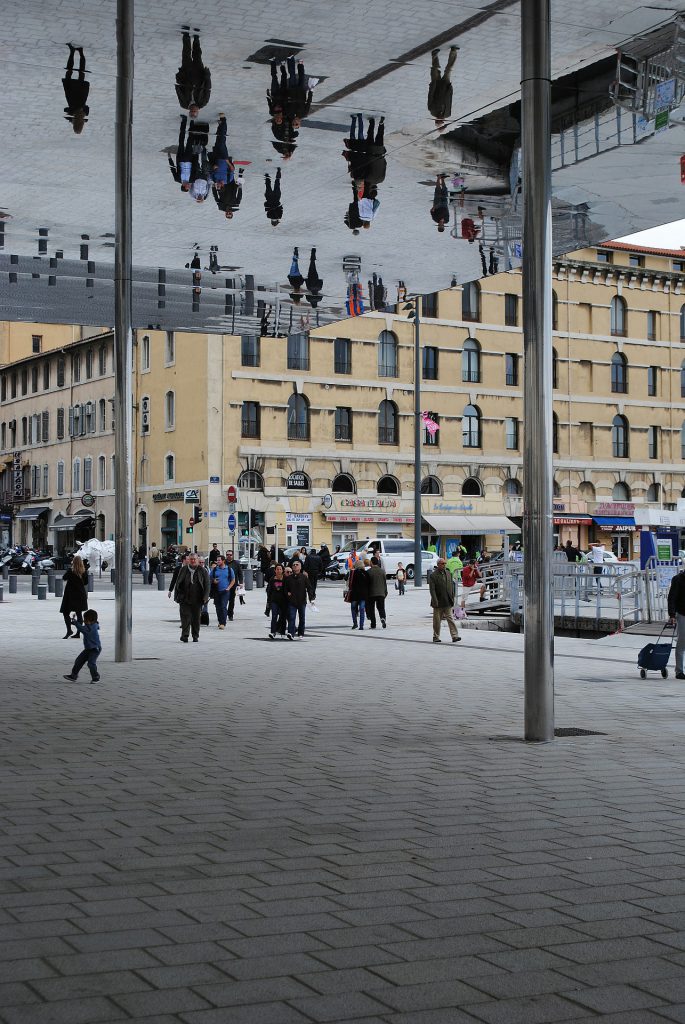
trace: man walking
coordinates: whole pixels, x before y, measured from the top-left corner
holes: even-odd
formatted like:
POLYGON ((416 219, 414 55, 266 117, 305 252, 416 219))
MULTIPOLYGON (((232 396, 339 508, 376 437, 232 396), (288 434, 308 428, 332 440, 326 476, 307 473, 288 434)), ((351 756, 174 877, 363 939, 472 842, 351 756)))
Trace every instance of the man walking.
POLYGON ((456 61, 459 47, 455 45, 450 47, 447 63, 441 75, 439 60, 439 49, 433 49, 432 54, 431 72, 427 103, 429 112, 435 120, 436 126, 440 129, 444 128, 446 119, 451 117, 453 89, 450 78, 452 69, 456 61))
POLYGON ((668 604, 669 624, 677 626, 677 636, 675 653, 676 679, 685 680, 685 572, 681 572, 672 577, 668 595, 668 604))
POLYGON ((293 640, 296 634, 296 618, 297 620, 297 635, 299 639, 305 636, 305 617, 307 598, 313 601, 309 578, 303 570, 301 560, 294 560, 292 567, 292 573, 286 577, 285 588, 287 600, 287 617, 288 621, 287 638, 293 640))
POLYGON ((183 555, 180 561, 175 566, 173 570, 168 591, 168 599, 173 596, 177 581, 182 568, 187 564, 188 557, 187 555, 183 555))
POLYGON ((385 602, 388 592, 386 575, 381 563, 380 557, 376 554, 371 559, 371 566, 366 573, 368 581, 367 615, 371 629, 375 629, 377 625, 377 612, 383 629, 386 629, 386 615, 385 602))
POLYGON ((209 575, 206 569, 200 565, 198 556, 194 552, 188 556, 188 562, 180 569, 174 592, 174 599, 178 603, 181 623, 181 642, 187 643, 191 631, 193 642, 199 642, 201 608, 209 601, 210 589, 209 575))
POLYGON ((304 570, 309 578, 309 582, 312 601, 315 601, 317 584, 323 570, 323 565, 321 557, 314 548, 311 548, 304 561, 304 570))
POLYGON ((232 568, 227 566, 223 557, 219 554, 217 561, 210 573, 210 581, 214 588, 214 600, 218 624, 218 628, 222 630, 226 627, 228 604, 231 592, 235 587, 235 576, 232 568))
POLYGON ((204 66, 203 61, 199 35, 195 33, 191 44, 189 28, 184 26, 182 41, 182 58, 181 65, 176 75, 176 91, 181 108, 188 108, 191 119, 196 117, 200 109, 208 103, 211 92, 211 77, 210 70, 204 66))
POLYGON ((433 643, 441 643, 440 633, 442 620, 446 621, 453 643, 461 640, 453 617, 452 610, 455 599, 455 590, 453 578, 446 566, 445 558, 438 558, 437 567, 428 577, 431 601, 431 606, 433 610, 433 643))
POLYGON ((160 553, 155 541, 153 541, 149 551, 148 566, 148 585, 152 584, 154 578, 159 570, 161 562, 160 553))
POLYGON ((225 563, 228 568, 232 570, 235 580, 235 585, 230 589, 227 608, 228 616, 228 620, 232 622, 234 615, 234 610, 237 587, 243 585, 243 571, 241 566, 239 560, 235 559, 231 551, 226 551, 225 563))

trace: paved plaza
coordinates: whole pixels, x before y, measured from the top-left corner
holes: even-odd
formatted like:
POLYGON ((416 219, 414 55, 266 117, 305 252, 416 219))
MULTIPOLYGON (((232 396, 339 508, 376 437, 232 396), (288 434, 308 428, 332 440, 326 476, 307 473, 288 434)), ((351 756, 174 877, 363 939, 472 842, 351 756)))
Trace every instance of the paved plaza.
POLYGON ((557 725, 603 732, 539 746, 522 743, 522 637, 464 629, 461 644, 432 645, 427 590, 389 597, 389 629, 353 634, 339 585, 324 585, 307 640, 268 642, 263 591, 252 591, 227 632, 205 627, 199 645, 180 645, 175 605, 156 589, 135 588, 135 662, 114 665, 112 590, 95 592, 105 646, 99 685, 62 679, 80 645, 63 639, 57 599, 33 600, 25 589, 0 606, 2 646, 2 869, 0 873, 0 1020, 5 1024, 98 1024, 132 1019, 150 1024, 287 1024, 358 1021, 368 1024, 497 1024, 605 1020, 630 1024, 685 1020, 685 892, 682 683, 655 675, 640 681, 634 657, 645 638, 620 635, 596 641, 557 640, 557 725))

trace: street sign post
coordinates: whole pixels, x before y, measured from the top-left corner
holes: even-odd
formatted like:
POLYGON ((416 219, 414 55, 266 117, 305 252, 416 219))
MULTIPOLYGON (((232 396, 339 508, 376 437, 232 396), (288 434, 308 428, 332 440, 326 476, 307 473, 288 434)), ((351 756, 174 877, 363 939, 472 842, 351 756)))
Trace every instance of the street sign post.
POLYGON ((236 517, 232 512, 228 517, 228 528, 231 534, 235 533, 236 525, 236 517))
POLYGON ((237 487, 234 485, 229 485, 227 492, 227 500, 229 504, 235 504, 237 501, 238 492, 237 491, 237 487))

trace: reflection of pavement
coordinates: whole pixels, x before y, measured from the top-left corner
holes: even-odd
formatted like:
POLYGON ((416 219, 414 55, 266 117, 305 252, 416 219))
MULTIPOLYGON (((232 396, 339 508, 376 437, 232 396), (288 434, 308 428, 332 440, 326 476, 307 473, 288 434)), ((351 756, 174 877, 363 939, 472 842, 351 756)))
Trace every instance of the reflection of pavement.
POLYGON ((62 641, 58 601, 40 602, 22 595, 1 609, 4 864, 0 956, 6 962, 0 1018, 9 1024, 130 1019, 238 1022, 373 1022, 588 1020, 613 1010, 641 1024, 680 1014, 683 922, 677 910, 683 875, 682 682, 639 678, 634 659, 645 638, 622 635, 599 641, 556 640, 557 724, 608 733, 528 746, 518 741, 522 726, 522 636, 466 633, 461 644, 432 645, 427 589, 389 596, 389 629, 352 635, 341 586, 320 585, 312 636, 303 643, 268 643, 263 591, 251 591, 227 632, 203 628, 200 645, 182 646, 166 594, 139 589, 134 600, 137 658, 130 667, 112 664, 113 602, 98 598, 105 649, 99 686, 61 680, 79 645, 62 641), (27 622, 41 644, 26 645, 27 622))

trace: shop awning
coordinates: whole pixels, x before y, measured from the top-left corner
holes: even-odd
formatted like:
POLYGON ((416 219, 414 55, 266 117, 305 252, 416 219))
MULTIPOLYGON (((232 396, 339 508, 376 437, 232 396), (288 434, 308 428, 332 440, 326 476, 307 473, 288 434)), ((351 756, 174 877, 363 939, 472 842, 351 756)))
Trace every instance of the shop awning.
POLYGON ((593 516, 594 523, 604 529, 632 530, 637 528, 633 517, 609 516, 593 516))
POLYGON ((553 516, 553 521, 554 525, 592 525, 592 517, 587 515, 568 513, 569 514, 560 513, 553 516))
POLYGON ((61 531, 66 530, 73 530, 75 527, 84 523, 88 520, 94 518, 91 512, 83 515, 65 516, 51 524, 50 529, 61 531))
POLYGON ((38 519, 40 516, 49 511, 49 506, 36 506, 23 509, 15 515, 16 520, 30 521, 38 519))
POLYGON ((460 536, 465 535, 520 534, 522 529, 506 516, 487 515, 444 515, 428 513, 423 513, 423 517, 439 535, 460 536))

